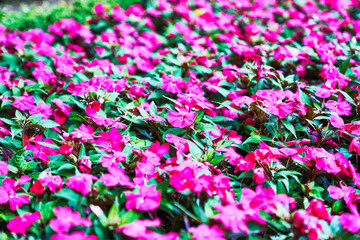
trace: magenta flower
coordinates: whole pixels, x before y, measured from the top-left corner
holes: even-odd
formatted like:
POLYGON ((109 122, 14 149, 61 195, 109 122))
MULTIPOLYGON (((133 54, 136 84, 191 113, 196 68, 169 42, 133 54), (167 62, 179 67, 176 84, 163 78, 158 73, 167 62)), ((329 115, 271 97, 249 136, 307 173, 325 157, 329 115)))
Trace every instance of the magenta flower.
POLYGON ((76 175, 69 177, 66 181, 66 186, 76 191, 82 193, 80 194, 86 195, 90 193, 91 191, 92 180, 97 180, 97 177, 94 176, 90 174, 86 174, 83 173, 76 175))
POLYGON ((100 102, 96 101, 94 101, 90 103, 86 106, 85 111, 86 114, 91 117, 92 116, 96 114, 96 112, 98 112, 100 110, 101 106, 100 102))
POLYGON ((59 152, 60 154, 68 156, 69 155, 72 153, 74 148, 69 144, 65 144, 63 145, 59 148, 59 152))
POLYGON ((250 232, 246 224, 246 222, 248 219, 247 215, 246 215, 245 211, 241 210, 235 205, 229 205, 223 206, 220 204, 216 204, 215 207, 220 213, 216 215, 216 216, 212 219, 220 221, 224 226, 226 228, 236 233, 241 232, 246 233, 250 232))
POLYGON ((287 103, 279 102, 281 103, 265 100, 264 103, 265 109, 270 113, 281 118, 283 118, 285 117, 292 112, 294 108, 292 103, 287 103))
POLYGON ((344 100, 345 101, 341 101, 339 98, 338 101, 330 100, 329 100, 325 103, 325 107, 331 111, 336 112, 339 116, 344 115, 349 116, 351 112, 351 106, 348 101, 344 100))
POLYGON ((81 172, 90 173, 92 165, 92 163, 89 156, 83 156, 79 161, 79 168, 81 172))
POLYGON ((360 138, 358 137, 354 137, 349 146, 349 152, 355 151, 355 153, 359 155, 360 153, 360 138))
POLYGON ((126 209, 130 210, 151 211, 152 211, 158 208, 160 203, 161 198, 160 191, 156 191, 156 185, 152 185, 148 186, 144 185, 139 187, 141 188, 139 192, 133 192, 127 191, 126 190, 125 195, 128 200, 126 203, 126 209))
POLYGON ((100 177, 100 181, 104 183, 104 185, 110 187, 118 185, 118 184, 122 186, 126 186, 133 189, 134 185, 131 181, 130 183, 129 177, 125 174, 125 170, 122 168, 114 166, 112 166, 107 168, 110 174, 105 174, 100 177))
POLYGON ((23 95, 25 96, 17 97, 14 96, 15 100, 12 105, 16 108, 22 111, 29 110, 33 108, 34 107, 35 99, 33 96, 23 95))
POLYGON ((76 231, 70 234, 60 233, 54 235, 49 239, 52 240, 98 240, 98 237, 94 235, 86 235, 86 233, 80 231, 76 231))
POLYGON ((22 178, 24 179, 24 181, 21 179, 18 181, 13 180, 15 179, 5 178, 2 183, 3 187, 0 186, 0 204, 4 204, 8 203, 10 204, 10 208, 13 212, 14 211, 18 208, 16 207, 21 207, 22 205, 30 202, 30 198, 28 195, 18 194, 15 191, 19 185, 21 185, 31 180, 29 179, 22 178))
POLYGON ((60 176, 56 175, 57 176, 47 176, 43 178, 40 178, 39 180, 42 185, 47 185, 50 191, 54 193, 57 193, 55 192, 60 191, 63 185, 63 180, 60 176))
POLYGON ((125 162, 127 157, 127 154, 120 152, 116 151, 112 154, 104 154, 99 160, 102 166, 109 169, 110 168, 117 167, 120 162, 125 162))
POLYGON ((0 175, 7 175, 9 171, 8 166, 9 165, 5 162, 0 161, 0 175))
POLYGON ((32 223, 33 223, 40 219, 41 217, 40 213, 41 212, 37 211, 33 213, 26 213, 22 216, 17 216, 14 218, 9 220, 7 227, 10 231, 11 233, 15 233, 15 234, 19 233, 21 234, 25 234, 26 229, 30 227, 32 223))
POLYGON ((344 120, 340 117, 332 114, 330 117, 330 122, 333 126, 337 128, 341 128, 344 127, 345 123, 344 125, 344 120))
POLYGON ((38 101, 37 106, 33 107, 29 110, 30 115, 40 114, 43 115, 43 119, 48 119, 52 114, 51 104, 46 104, 43 102, 39 102, 38 101))
POLYGON ((170 110, 168 115, 167 116, 169 122, 172 126, 182 128, 190 126, 192 123, 193 125, 194 120, 196 117, 196 112, 188 112, 182 109, 180 109, 179 112, 178 112, 171 110, 170 110))
POLYGON ((58 233, 63 233, 69 231, 72 226, 79 226, 77 225, 86 226, 91 226, 92 224, 89 218, 81 218, 81 216, 79 212, 73 212, 70 207, 66 206, 64 207, 57 207, 53 209, 54 214, 58 217, 56 219, 52 219, 49 224, 50 224, 51 229, 58 233))
POLYGON ((261 183, 265 182, 266 178, 266 176, 264 172, 264 169, 262 168, 256 168, 258 169, 254 169, 253 174, 253 178, 257 184, 261 184, 261 183))
POLYGON ((180 77, 176 77, 169 75, 170 76, 162 75, 162 78, 163 84, 159 87, 167 92, 169 92, 175 94, 182 93, 182 89, 184 89, 186 85, 186 82, 180 77))
POLYGON ((218 126, 215 127, 219 130, 209 132, 209 135, 216 138, 214 141, 214 143, 216 143, 222 140, 228 140, 226 139, 233 141, 237 144, 240 144, 242 136, 238 135, 237 136, 237 132, 233 130, 229 130, 225 128, 221 128, 218 126))
POLYGON ((193 235, 191 239, 194 240, 225 240, 224 236, 223 238, 224 231, 221 229, 216 225, 209 227, 209 226, 205 224, 202 224, 197 227, 191 227, 189 230, 189 232, 193 235))
POLYGON ((312 199, 310 202, 310 203, 306 209, 307 212, 311 215, 327 221, 331 221, 331 217, 328 212, 325 205, 322 200, 316 199, 312 199))

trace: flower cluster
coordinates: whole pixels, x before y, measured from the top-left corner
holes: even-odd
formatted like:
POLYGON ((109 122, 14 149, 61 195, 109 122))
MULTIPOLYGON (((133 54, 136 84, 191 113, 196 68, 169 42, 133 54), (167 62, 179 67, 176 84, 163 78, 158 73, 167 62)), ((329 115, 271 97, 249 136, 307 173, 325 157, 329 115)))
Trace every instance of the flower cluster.
POLYGON ((69 18, 50 24, 47 30, 35 29, 22 32, 0 25, 0 239, 78 239, 201 240, 246 239, 358 239, 360 232, 360 176, 358 156, 360 152, 360 31, 360 6, 356 0, 287 0, 193 0, 153 0, 144 5, 132 5, 128 9, 97 3, 84 24, 69 18))

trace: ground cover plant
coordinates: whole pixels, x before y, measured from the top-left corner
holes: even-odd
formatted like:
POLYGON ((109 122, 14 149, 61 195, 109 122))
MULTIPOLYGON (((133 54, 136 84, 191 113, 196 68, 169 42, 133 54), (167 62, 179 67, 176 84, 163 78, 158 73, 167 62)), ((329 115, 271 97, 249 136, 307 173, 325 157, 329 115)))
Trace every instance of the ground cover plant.
POLYGON ((358 208, 360 197, 360 179, 358 155, 360 151, 359 91, 360 83, 360 9, 357 1, 343 0, 300 1, 253 0, 182 1, 147 1, 147 6, 132 5, 126 11, 118 5, 110 8, 98 2, 85 22, 81 23, 71 18, 62 19, 50 25, 47 30, 35 29, 23 31, 0 26, 0 151, 0 239, 89 239, 223 240, 229 239, 358 239, 360 230, 360 216, 358 208))

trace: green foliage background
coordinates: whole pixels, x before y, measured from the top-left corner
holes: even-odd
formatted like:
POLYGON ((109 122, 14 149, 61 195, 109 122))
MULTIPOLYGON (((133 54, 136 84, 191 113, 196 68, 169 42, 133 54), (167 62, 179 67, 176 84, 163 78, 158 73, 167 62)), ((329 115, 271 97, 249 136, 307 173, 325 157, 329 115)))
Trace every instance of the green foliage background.
POLYGON ((96 3, 100 2, 109 7, 112 7, 118 3, 124 9, 133 4, 144 4, 145 0, 74 0, 70 3, 64 2, 65 1, 49 5, 37 6, 34 4, 28 4, 26 0, 26 3, 22 3, 18 11, 7 11, 3 9, 0 10, 0 23, 13 29, 17 29, 23 31, 35 28, 47 29, 49 25, 63 18, 73 18, 80 23, 84 23, 87 17, 93 15, 93 7, 96 3))

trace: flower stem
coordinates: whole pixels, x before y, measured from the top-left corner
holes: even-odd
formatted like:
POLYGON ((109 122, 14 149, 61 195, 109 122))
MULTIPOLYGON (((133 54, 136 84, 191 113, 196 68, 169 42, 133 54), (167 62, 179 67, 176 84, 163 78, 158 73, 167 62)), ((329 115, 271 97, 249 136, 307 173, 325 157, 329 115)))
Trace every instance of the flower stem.
POLYGON ((284 139, 283 141, 283 136, 281 126, 281 122, 279 117, 277 118, 278 122, 278 127, 280 134, 281 140, 283 143, 284 139))

